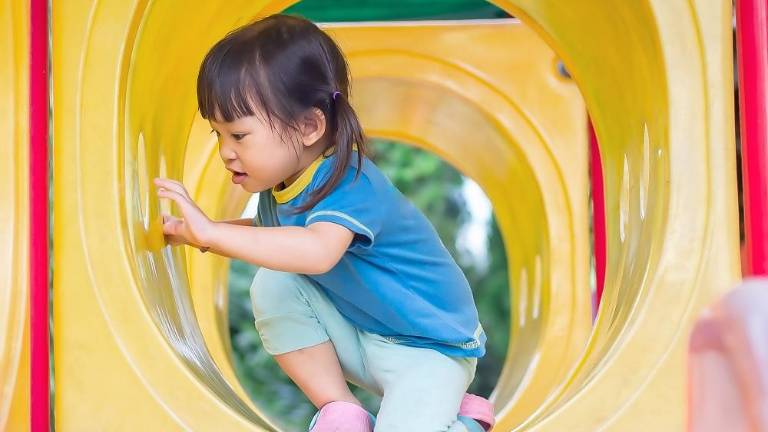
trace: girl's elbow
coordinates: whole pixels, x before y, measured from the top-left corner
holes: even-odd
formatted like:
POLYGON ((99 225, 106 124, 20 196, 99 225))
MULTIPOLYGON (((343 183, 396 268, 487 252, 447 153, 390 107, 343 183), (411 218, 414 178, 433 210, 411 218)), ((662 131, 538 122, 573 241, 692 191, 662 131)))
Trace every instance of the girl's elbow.
POLYGON ((320 275, 326 273, 327 273, 328 269, 327 269, 322 266, 320 266, 315 265, 307 268, 302 273, 309 275, 320 275))
POLYGON ((330 260, 326 258, 327 259, 317 259, 312 261, 314 262, 309 263, 309 267, 305 273, 306 274, 315 275, 324 274, 330 271, 338 263, 339 259, 334 259, 330 260))

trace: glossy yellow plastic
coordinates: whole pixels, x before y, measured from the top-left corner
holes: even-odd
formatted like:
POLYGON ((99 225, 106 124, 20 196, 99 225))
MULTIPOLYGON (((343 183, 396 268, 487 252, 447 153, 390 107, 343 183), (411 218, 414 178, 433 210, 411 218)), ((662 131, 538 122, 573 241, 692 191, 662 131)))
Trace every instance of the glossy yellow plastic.
MULTIPOLYGON (((596 0, 569 2, 521 0, 500 2, 548 43, 556 55, 520 24, 509 23, 328 25, 348 55, 354 79, 352 99, 370 135, 394 138, 435 151, 481 184, 493 202, 509 255, 513 308, 509 356, 494 396, 498 420, 497 430, 682 430, 684 423, 684 353, 694 315, 738 278, 738 229, 734 162, 730 2, 650 0, 633 2, 596 0), (591 338, 589 317, 585 118, 575 85, 557 76, 556 58, 561 57, 577 82, 592 115, 602 147, 606 184, 609 259, 604 303, 591 338)), ((159 2, 74 0, 53 2, 55 185, 55 312, 56 424, 62 430, 259 430, 281 426, 248 401, 232 372, 225 315, 226 260, 192 250, 162 248, 157 198, 148 179, 158 175, 183 179, 203 209, 215 219, 237 216, 247 198, 228 184, 206 125, 195 113, 194 81, 202 56, 225 32, 262 14, 281 10, 292 2, 159 2)))
MULTIPOLYGON (((501 1, 536 29, 561 56, 579 86, 594 121, 601 147, 606 184, 608 257, 606 287, 602 307, 586 353, 559 396, 523 423, 533 430, 573 431, 616 430, 682 430, 685 426, 685 358, 688 335, 699 310, 732 286, 739 277, 737 197, 734 142, 731 3, 726 1, 583 1, 564 7, 559 1, 501 1)), ((498 424, 501 431, 517 426, 503 418, 498 424)))
POLYGON ((29 331, 28 234, 29 230, 28 179, 28 123, 29 3, 10 0, 0 0, 0 131, 4 135, 0 147, 0 431, 22 432, 29 429, 29 331))

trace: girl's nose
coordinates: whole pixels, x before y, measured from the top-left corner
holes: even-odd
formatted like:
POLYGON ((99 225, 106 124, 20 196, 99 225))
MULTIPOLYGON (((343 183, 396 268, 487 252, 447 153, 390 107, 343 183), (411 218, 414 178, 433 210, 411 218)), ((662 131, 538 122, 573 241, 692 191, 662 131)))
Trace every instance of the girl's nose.
POLYGON ((220 143, 219 146, 219 153, 221 158, 226 162, 231 161, 237 158, 237 156, 233 149, 229 146, 220 143))

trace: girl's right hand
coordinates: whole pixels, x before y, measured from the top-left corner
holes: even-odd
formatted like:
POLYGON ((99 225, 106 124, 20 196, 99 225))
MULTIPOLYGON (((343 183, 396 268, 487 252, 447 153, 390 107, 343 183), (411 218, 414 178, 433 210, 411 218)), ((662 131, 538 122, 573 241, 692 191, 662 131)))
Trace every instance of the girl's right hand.
MULTIPOLYGON (((166 243, 172 246, 187 244, 183 236, 165 234, 166 243)), ((183 223, 183 219, 174 217, 175 216, 163 214, 162 217, 164 227, 169 224, 179 224, 183 223)))
POLYGON ((183 218, 177 218, 164 215, 163 232, 167 237, 176 237, 171 240, 200 248, 203 252, 208 250, 209 237, 215 226, 214 222, 209 219, 190 197, 183 184, 175 180, 157 177, 152 181, 158 188, 157 194, 159 198, 166 198, 175 202, 182 214, 183 218))

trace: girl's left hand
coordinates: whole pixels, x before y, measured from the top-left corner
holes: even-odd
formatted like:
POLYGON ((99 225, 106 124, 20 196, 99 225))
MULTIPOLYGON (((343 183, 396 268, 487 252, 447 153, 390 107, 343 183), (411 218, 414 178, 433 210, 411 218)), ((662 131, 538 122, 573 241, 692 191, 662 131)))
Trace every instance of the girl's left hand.
POLYGON ((177 181, 163 178, 155 178, 154 182, 159 188, 157 193, 160 198, 168 198, 175 201, 183 215, 182 219, 163 215, 163 231, 167 238, 171 240, 171 244, 182 242, 198 247, 207 247, 214 224, 202 211, 190 197, 183 184, 177 181))

